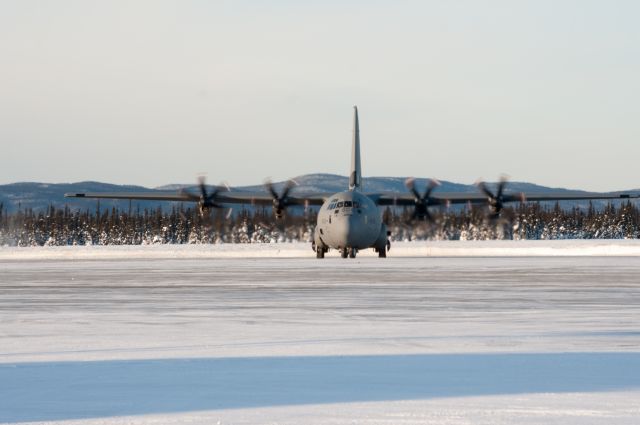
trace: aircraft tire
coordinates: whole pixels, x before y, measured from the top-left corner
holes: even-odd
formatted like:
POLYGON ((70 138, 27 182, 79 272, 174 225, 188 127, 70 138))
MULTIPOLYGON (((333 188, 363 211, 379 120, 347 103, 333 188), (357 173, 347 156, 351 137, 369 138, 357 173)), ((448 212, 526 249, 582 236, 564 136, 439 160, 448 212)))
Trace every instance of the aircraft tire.
POLYGON ((356 258, 356 254, 357 252, 355 248, 350 248, 349 251, 349 258, 356 258))
POLYGON ((316 246, 316 255, 318 259, 323 259, 324 257, 325 251, 323 247, 318 246, 317 248, 316 246))
POLYGON ((386 258, 386 247, 378 250, 378 257, 381 258, 386 258))
POLYGON ((347 258, 349 253, 349 252, 348 248, 343 248, 345 249, 342 249, 341 253, 341 257, 343 258, 347 258))

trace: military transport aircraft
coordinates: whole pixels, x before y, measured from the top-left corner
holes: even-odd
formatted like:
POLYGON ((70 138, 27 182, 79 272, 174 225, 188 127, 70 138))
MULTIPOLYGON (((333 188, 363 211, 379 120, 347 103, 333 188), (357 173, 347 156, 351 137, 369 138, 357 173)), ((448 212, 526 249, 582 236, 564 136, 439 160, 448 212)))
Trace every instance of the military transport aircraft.
POLYGON ((269 181, 265 184, 268 193, 234 191, 218 186, 209 194, 203 180, 199 183, 200 193, 196 194, 184 190, 168 193, 157 192, 143 193, 67 193, 64 197, 177 201, 184 202, 196 202, 203 214, 214 208, 222 208, 224 204, 241 204, 272 205, 275 216, 281 219, 287 207, 297 205, 320 205, 312 246, 318 258, 323 258, 330 248, 338 250, 343 258, 354 258, 359 250, 373 248, 380 257, 385 257, 390 247, 389 234, 377 206, 414 206, 414 218, 430 219, 429 206, 488 202, 494 217, 498 217, 505 203, 509 202, 638 198, 638 194, 590 194, 570 195, 549 193, 543 194, 505 193, 506 180, 502 178, 493 192, 482 182, 477 183, 479 194, 434 192, 439 183, 433 179, 422 194, 418 191, 412 178, 407 180, 406 185, 410 193, 367 193, 363 191, 361 164, 358 109, 354 106, 351 164, 348 190, 337 193, 293 193, 295 184, 293 180, 288 181, 280 194, 269 181))

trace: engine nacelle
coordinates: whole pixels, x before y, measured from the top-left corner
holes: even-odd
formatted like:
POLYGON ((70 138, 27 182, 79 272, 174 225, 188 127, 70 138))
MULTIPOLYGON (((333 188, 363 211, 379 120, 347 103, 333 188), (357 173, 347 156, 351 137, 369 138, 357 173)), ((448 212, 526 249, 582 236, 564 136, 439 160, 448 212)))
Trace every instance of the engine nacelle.
POLYGON ((199 212, 200 215, 204 217, 208 216, 210 214, 211 208, 200 203, 198 206, 199 212))
POLYGON ((273 212, 277 220, 278 219, 282 219, 284 215, 284 209, 275 208, 274 206, 273 212))

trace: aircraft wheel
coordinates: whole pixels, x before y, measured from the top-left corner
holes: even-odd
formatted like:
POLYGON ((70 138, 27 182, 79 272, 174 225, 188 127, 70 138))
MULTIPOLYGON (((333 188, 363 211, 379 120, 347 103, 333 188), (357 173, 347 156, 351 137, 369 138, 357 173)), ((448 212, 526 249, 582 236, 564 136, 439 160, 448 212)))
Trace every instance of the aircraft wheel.
POLYGON ((386 258, 386 247, 378 250, 378 257, 381 258, 386 258))
POLYGON ((316 246, 316 255, 318 259, 320 259, 324 258, 325 251, 323 247, 318 246, 317 248, 316 246))
POLYGON ((341 257, 343 258, 347 258, 349 253, 349 252, 348 248, 344 248, 341 252, 341 257))
POLYGON ((349 251, 349 258, 356 258, 356 252, 357 252, 355 248, 351 248, 349 251))

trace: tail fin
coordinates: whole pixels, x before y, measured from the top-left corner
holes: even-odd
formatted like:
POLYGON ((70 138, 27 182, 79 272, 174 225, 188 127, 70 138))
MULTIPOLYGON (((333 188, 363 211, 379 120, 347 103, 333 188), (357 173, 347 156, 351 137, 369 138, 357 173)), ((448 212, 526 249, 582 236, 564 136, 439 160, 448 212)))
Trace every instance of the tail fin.
POLYGON ((357 106, 354 106, 354 112, 353 133, 352 146, 351 167, 349 185, 349 190, 357 190, 362 188, 361 160, 360 159, 360 144, 359 123, 357 106))

